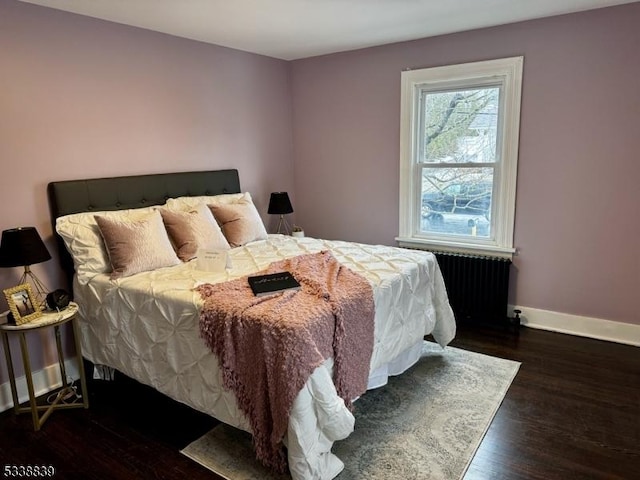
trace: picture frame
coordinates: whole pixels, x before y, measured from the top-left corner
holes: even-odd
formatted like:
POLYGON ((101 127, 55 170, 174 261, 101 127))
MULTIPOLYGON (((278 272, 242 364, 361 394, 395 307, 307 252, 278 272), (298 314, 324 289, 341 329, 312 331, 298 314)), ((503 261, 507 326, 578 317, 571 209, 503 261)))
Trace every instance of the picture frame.
POLYGON ((11 288, 3 290, 6 299, 10 310, 13 316, 16 325, 21 325, 29 322, 41 316, 42 312, 38 303, 35 298, 31 287, 28 283, 24 283, 11 288))

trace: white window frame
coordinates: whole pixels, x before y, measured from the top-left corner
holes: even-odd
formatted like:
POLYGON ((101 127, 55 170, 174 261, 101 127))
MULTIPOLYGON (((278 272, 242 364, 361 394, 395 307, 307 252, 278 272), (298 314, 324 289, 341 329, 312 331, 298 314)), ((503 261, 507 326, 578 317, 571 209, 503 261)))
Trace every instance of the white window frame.
POLYGON ((521 56, 486 61, 406 71, 401 74, 400 190, 399 235, 396 239, 401 246, 469 253, 477 253, 511 258, 515 250, 513 246, 518 153, 523 61, 521 56), (421 180, 422 170, 419 161, 420 95, 422 91, 472 88, 486 85, 496 85, 501 87, 498 128, 498 149, 494 174, 494 185, 492 197, 492 238, 464 236, 431 235, 420 231, 421 211, 421 180))

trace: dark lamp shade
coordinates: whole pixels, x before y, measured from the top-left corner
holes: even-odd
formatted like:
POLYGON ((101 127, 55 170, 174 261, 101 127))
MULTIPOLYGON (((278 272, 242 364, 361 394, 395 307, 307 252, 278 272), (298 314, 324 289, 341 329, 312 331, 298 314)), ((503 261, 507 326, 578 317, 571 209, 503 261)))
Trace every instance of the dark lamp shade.
POLYGON ((268 208, 268 214, 277 214, 281 215, 293 213, 293 209, 290 201, 287 192, 275 192, 271 193, 270 200, 268 208))
POLYGON ((51 259, 51 256, 37 231, 35 227, 20 227, 3 231, 0 246, 0 267, 7 267, 26 266, 43 262, 51 259))

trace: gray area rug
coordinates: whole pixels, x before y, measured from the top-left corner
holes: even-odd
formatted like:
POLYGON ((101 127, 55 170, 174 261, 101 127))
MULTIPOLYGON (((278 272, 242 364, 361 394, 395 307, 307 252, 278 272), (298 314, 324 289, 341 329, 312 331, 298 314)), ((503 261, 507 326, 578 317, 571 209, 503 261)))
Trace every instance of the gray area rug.
MULTIPOLYGON (((377 480, 413 479, 456 480, 462 478, 519 368, 520 363, 448 347, 444 350, 435 344, 427 343, 420 361, 401 376, 390 378, 388 385, 368 392, 355 403, 356 428, 347 439, 334 444, 333 452, 345 463, 345 470, 336 478, 340 480, 370 479, 377 480)), ((290 476, 274 475, 267 471, 255 460, 249 433, 221 424, 183 449, 182 453, 228 480, 273 480, 290 479, 290 476)))

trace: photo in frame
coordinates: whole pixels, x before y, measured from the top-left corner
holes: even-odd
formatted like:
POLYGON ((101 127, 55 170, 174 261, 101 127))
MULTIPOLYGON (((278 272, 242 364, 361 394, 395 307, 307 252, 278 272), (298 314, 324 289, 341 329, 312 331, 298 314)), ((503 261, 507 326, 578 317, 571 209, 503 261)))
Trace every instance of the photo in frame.
POLYGON ((16 325, 21 325, 29 322, 41 316, 42 314, 38 303, 35 298, 30 285, 26 283, 4 290, 4 293, 10 310, 13 316, 16 325))

